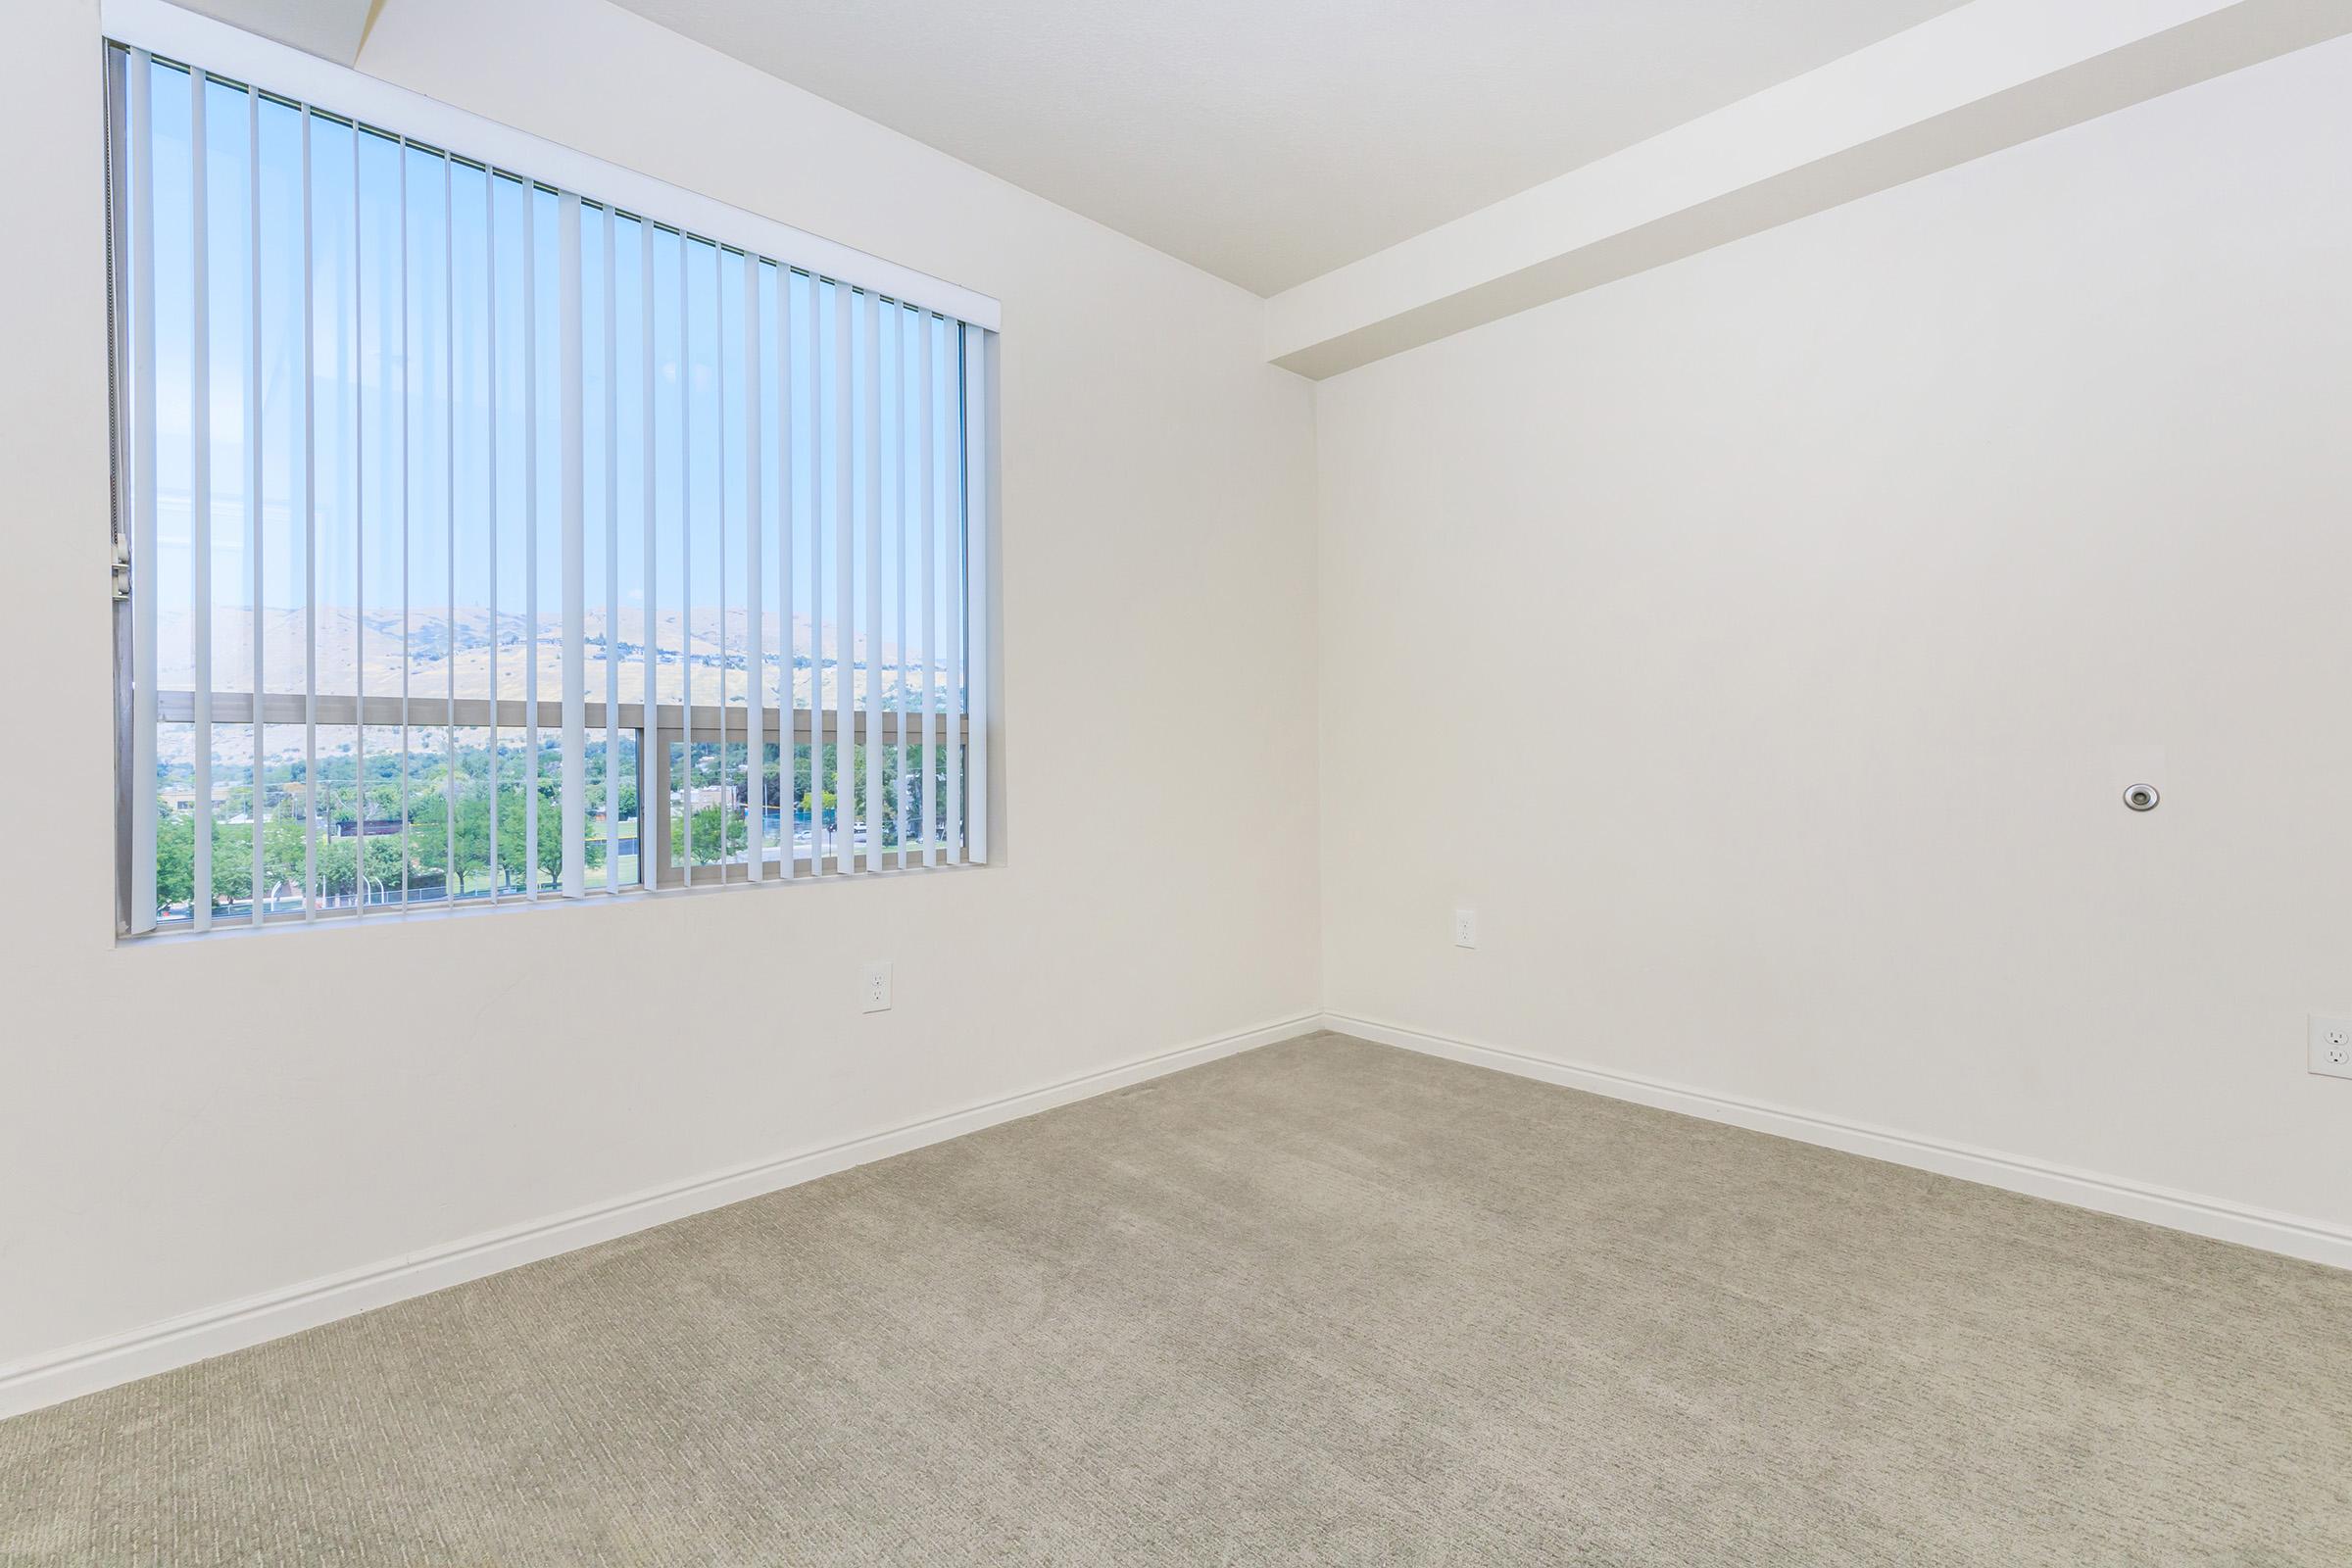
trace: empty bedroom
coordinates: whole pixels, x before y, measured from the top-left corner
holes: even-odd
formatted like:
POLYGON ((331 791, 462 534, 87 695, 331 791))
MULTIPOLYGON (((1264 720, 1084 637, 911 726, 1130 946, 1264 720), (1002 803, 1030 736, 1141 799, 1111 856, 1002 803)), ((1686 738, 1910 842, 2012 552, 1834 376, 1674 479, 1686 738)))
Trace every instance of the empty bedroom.
POLYGON ((1489 0, 1442 5, 721 0, 25 0, 0 7, 0 497, 14 661, 39 696, 0 764, 10 859, 0 948, 0 1564, 2352 1564, 2352 5, 2342 0, 1489 0))

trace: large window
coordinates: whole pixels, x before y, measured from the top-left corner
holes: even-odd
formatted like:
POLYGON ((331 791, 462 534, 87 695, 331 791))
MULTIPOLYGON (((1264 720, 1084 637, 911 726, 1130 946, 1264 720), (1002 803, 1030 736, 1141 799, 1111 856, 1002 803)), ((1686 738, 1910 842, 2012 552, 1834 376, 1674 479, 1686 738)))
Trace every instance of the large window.
POLYGON ((790 232, 740 214, 736 232, 699 232, 694 217, 728 211, 612 170, 613 189, 566 189, 506 162, 540 145, 430 105, 449 140, 477 127, 487 147, 427 146, 417 125, 383 125, 136 47, 109 48, 110 249, 116 376, 121 929, 135 933, 961 863, 982 851, 985 716, 978 713, 990 330, 938 306, 767 247, 790 232))

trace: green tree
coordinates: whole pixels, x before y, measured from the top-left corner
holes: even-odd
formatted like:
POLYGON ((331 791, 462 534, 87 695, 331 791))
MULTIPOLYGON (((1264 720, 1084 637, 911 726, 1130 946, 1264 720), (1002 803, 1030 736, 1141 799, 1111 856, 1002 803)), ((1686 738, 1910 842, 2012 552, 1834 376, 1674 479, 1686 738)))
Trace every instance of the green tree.
MULTIPOLYGON (((693 813, 692 861, 698 865, 716 863, 723 856, 732 857, 742 854, 749 841, 747 817, 741 812, 723 812, 718 806, 702 808, 693 813), (724 849, 720 849, 723 817, 724 849)), ((681 817, 673 812, 671 824, 673 850, 686 844, 681 817)))
POLYGON ((159 906, 170 907, 188 903, 193 897, 193 855, 194 825, 192 817, 166 810, 158 814, 156 852, 156 896, 159 906))
POLYGON ((265 871, 270 884, 264 893, 273 894, 280 889, 290 890, 298 897, 303 886, 306 855, 306 823, 300 815, 280 814, 264 825, 265 871))
POLYGON ((247 823, 215 822, 212 867, 212 895, 215 906, 240 901, 250 896, 252 889, 252 825, 247 823))

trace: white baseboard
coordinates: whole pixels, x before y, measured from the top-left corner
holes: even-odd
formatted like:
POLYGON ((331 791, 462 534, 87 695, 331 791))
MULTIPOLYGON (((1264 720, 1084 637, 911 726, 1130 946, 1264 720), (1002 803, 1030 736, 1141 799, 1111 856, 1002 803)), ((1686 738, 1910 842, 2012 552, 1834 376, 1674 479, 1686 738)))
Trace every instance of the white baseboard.
POLYGON ((1321 1027, 1374 1042, 1936 1173, 2345 1269, 2352 1269, 2352 1228, 2015 1155, 1828 1117, 1587 1065, 1571 1063, 1341 1013, 1325 1012, 1321 1027))
POLYGON ((845 1142, 743 1166, 245 1298, 0 1368, 0 1418, 18 1414, 999 1124, 1323 1028, 1396 1047, 2352 1270, 2352 1228, 1589 1066, 1564 1062, 1344 1013, 1304 1015, 1160 1053, 1102 1070, 845 1142))
POLYGON ((735 1168, 255 1296, 0 1368, 0 1418, 14 1415, 794 1185, 1315 1030, 1320 1016, 1308 1014, 1202 1041, 1044 1087, 909 1123, 868 1136, 735 1168))

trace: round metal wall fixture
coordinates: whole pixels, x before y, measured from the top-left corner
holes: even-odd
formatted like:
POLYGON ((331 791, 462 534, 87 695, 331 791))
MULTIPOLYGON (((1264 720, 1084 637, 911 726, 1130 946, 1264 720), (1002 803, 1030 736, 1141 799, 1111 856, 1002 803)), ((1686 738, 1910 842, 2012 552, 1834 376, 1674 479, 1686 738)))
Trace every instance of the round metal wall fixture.
POLYGON ((2134 812, 2144 812, 2152 810, 2160 804, 2161 796, 2157 788, 2152 784, 2140 783, 2130 786, 2124 793, 2124 804, 2134 812))

